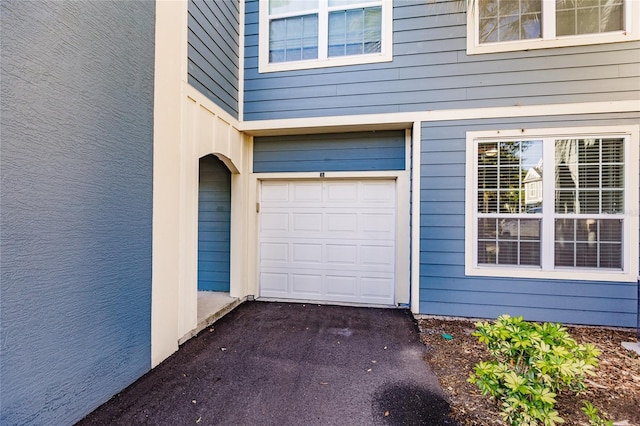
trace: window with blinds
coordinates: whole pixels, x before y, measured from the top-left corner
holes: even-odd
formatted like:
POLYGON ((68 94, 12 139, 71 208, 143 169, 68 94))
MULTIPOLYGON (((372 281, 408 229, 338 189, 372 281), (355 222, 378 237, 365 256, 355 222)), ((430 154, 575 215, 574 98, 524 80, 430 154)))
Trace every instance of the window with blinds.
POLYGON ((578 267, 622 269, 622 224, 624 220, 624 197, 625 193, 624 176, 624 138, 591 138, 589 139, 559 139, 554 141, 556 162, 555 171, 555 219, 554 230, 555 252, 555 267, 578 267))
POLYGON ((468 31, 467 50, 470 54, 534 49, 604 43, 636 40, 640 38, 640 4, 635 0, 478 0, 469 3, 467 18, 468 31))
POLYGON ((638 257, 637 229, 630 231, 631 224, 637 228, 637 217, 632 215, 637 206, 637 175, 629 172, 630 164, 637 164, 638 146, 633 146, 631 134, 591 134, 587 137, 555 136, 549 131, 541 131, 541 137, 516 138, 502 138, 503 132, 494 132, 499 138, 486 137, 487 132, 469 132, 483 137, 471 137, 473 153, 467 155, 473 162, 472 176, 468 176, 467 201, 473 204, 471 222, 473 229, 467 233, 467 238, 474 238, 467 246, 473 250, 473 268, 510 268, 546 272, 603 271, 614 273, 629 272, 629 263, 638 257), (635 200, 629 209, 629 200, 635 200))

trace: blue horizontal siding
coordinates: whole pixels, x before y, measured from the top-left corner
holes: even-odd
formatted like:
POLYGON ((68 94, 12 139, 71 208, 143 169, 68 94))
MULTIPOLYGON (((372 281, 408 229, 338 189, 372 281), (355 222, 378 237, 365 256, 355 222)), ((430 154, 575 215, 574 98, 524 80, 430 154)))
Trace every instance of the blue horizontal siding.
POLYGON ((223 162, 213 155, 209 155, 200 159, 199 211, 198 216, 198 290, 205 291, 230 291, 230 231, 231 209, 231 174, 223 162))
POLYGON ((214 1, 190 0, 188 4, 188 82, 228 113, 237 118, 239 109, 239 59, 240 45, 239 35, 240 27, 239 4, 238 0, 218 0, 214 1))
MULTIPOLYGON (((490 318, 504 313, 522 315, 531 320, 556 321, 579 324, 593 324, 631 327, 636 325, 636 283, 618 282, 524 279, 465 276, 465 191, 466 131, 568 127, 637 124, 640 118, 638 113, 622 113, 522 118, 448 121, 422 124, 420 196, 420 313, 430 314, 490 318)), ((640 165, 635 165, 633 169, 640 170, 640 165)), ((631 206, 638 210, 640 206, 631 206)))
POLYGON ((393 61, 382 63, 265 73, 258 73, 258 0, 248 0, 246 4, 245 41, 245 71, 244 118, 250 120, 294 118, 501 106, 624 100, 631 100, 640 98, 640 42, 631 42, 467 56, 466 51, 466 2, 458 0, 415 1, 397 0, 393 2, 393 61))
POLYGON ((360 132, 336 134, 281 136, 258 137, 254 138, 254 172, 303 172, 397 170, 405 170, 405 136, 404 131, 381 131, 377 132, 360 132))

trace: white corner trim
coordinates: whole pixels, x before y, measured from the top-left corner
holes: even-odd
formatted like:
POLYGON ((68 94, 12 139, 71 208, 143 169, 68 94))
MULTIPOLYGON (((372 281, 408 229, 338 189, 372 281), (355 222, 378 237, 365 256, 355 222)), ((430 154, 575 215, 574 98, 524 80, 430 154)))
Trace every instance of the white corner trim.
POLYGON ((179 328, 180 250, 180 191, 181 163, 175 160, 181 156, 180 142, 183 137, 182 126, 184 101, 182 89, 187 77, 187 2, 161 2, 156 3, 155 66, 154 85, 153 176, 152 282, 151 297, 151 367, 155 366, 178 349, 179 328))
POLYGON ((411 311, 415 314, 419 313, 420 293, 420 188, 421 172, 420 168, 421 160, 421 123, 416 121, 413 125, 412 148, 412 155, 409 157, 411 162, 412 167, 411 171, 412 175, 411 201, 411 275, 410 279, 411 291, 411 311))

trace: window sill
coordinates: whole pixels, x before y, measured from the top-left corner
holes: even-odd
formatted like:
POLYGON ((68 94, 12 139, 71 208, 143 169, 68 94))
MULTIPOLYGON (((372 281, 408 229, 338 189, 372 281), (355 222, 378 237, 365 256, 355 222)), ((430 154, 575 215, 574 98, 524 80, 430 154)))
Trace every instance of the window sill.
POLYGON ((590 270, 579 270, 574 271, 558 269, 550 271, 544 271, 536 267, 523 267, 515 268, 507 266, 501 267, 488 266, 484 267, 466 265, 465 270, 465 276, 492 277, 517 278, 532 279, 590 281, 623 282, 636 283, 637 278, 635 274, 630 272, 592 269, 590 270))
POLYGON ((475 36, 467 37, 467 54, 472 55, 507 52, 524 51, 542 49, 592 45, 635 41, 640 40, 640 37, 624 32, 599 34, 579 36, 558 37, 554 39, 542 39, 502 42, 482 44, 475 44, 475 36))
POLYGON ((263 73, 287 71, 312 69, 333 67, 388 62, 392 61, 392 54, 374 54, 372 55, 363 55, 338 57, 322 60, 313 60, 271 63, 264 63, 260 62, 259 67, 259 73, 263 73))

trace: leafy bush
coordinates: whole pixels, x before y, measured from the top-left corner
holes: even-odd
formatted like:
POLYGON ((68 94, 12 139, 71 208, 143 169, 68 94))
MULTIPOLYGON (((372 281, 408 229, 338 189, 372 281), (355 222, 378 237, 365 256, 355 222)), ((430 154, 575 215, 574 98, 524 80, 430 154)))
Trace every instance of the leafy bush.
POLYGON ((581 409, 589 419, 591 426, 613 426, 613 421, 607 420, 601 418, 599 410, 595 407, 588 401, 583 401, 583 406, 581 409))
POLYGON ((512 317, 503 314, 494 323, 482 322, 476 323, 476 330, 473 334, 482 343, 486 344, 493 360, 480 362, 475 365, 475 371, 468 380, 477 385, 483 394, 488 394, 499 402, 503 420, 512 425, 552 425, 565 422, 555 409, 556 396, 564 391, 579 393, 585 389, 585 380, 587 375, 594 375, 593 371, 597 365, 600 351, 590 344, 578 344, 561 324, 546 323, 542 324, 527 322, 521 317, 512 317))

